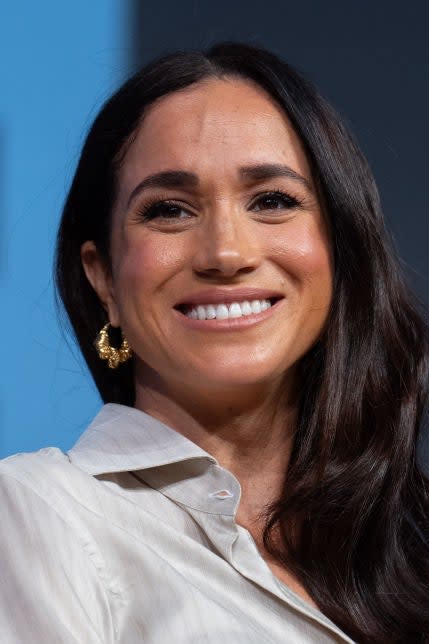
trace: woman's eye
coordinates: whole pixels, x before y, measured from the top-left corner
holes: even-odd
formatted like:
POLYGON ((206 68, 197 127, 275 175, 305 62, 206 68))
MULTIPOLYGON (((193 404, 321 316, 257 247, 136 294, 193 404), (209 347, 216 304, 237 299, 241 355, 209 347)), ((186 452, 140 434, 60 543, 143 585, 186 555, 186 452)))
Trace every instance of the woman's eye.
POLYGON ((152 220, 156 218, 160 218, 166 220, 174 220, 186 218, 190 216, 186 210, 179 204, 163 201, 151 205, 143 209, 141 213, 140 213, 145 221, 152 220))
POLYGON ((289 209, 294 208, 300 205, 297 199, 286 194, 282 192, 270 192, 272 193, 267 193, 257 198, 252 207, 257 210, 270 210, 289 209))
MULTIPOLYGON (((178 203, 163 200, 144 206, 138 213, 144 221, 151 221, 157 219, 167 222, 173 222, 190 218, 192 215, 185 207, 178 203)), ((287 194, 280 191, 272 191, 258 196, 253 203, 251 209, 257 211, 290 210, 301 205, 297 199, 287 194)))

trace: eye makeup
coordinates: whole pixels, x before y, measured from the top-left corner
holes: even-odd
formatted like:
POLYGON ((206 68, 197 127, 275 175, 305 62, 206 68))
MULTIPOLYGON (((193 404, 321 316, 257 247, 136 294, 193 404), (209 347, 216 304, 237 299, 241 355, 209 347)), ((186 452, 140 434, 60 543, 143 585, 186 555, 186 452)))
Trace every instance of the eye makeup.
MULTIPOLYGON (((186 219, 193 216, 192 210, 189 205, 179 200, 168 198, 164 199, 157 196, 141 205, 137 210, 138 217, 145 222, 159 218, 165 221, 176 221, 180 219, 186 219), (186 212, 188 216, 181 216, 186 212)), ((299 198, 281 189, 264 190, 254 196, 248 209, 258 212, 267 212, 291 210, 299 208, 303 206, 303 201, 299 198), (258 207, 255 211, 255 206, 260 206, 258 207)))

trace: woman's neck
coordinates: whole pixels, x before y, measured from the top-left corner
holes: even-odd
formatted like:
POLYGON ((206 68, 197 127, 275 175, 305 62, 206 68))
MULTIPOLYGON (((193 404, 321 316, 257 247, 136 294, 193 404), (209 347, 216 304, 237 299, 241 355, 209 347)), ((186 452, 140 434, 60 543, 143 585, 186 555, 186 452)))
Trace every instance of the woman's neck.
POLYGON ((296 421, 296 406, 290 402, 293 397, 283 381, 276 390, 271 386, 268 391, 255 387, 250 391, 205 391, 200 393, 193 388, 190 392, 178 387, 163 387, 159 381, 149 379, 146 374, 143 385, 136 385, 136 407, 153 416, 183 435, 213 456, 220 465, 232 473, 239 481, 242 491, 239 514, 243 521, 254 521, 267 504, 279 498, 288 465, 296 421))

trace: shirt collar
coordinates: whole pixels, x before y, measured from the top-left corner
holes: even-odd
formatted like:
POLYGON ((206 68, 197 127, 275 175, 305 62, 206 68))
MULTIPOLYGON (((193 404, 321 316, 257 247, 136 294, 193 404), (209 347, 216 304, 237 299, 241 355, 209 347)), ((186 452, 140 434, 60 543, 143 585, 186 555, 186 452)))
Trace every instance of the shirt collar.
POLYGON ((241 496, 241 489, 238 481, 231 473, 220 466, 215 458, 181 434, 145 412, 123 405, 110 403, 103 406, 99 413, 67 454, 72 464, 93 476, 97 475, 131 471, 138 472, 138 477, 170 498, 188 507, 206 513, 234 516, 241 496))
MULTIPOLYGON (((222 517, 222 521, 216 520, 215 529, 207 533, 207 522, 204 523, 206 532, 217 548, 229 562, 232 558, 232 546, 238 534, 233 522, 241 496, 240 484, 230 472, 219 466, 215 458, 188 439, 157 419, 142 411, 123 405, 110 403, 105 405, 68 453, 69 458, 73 465, 93 476, 118 472, 139 471, 137 476, 169 498, 187 507, 196 521, 202 523, 202 516, 222 517), (217 493, 228 491, 229 497, 217 493)), ((260 568, 254 573, 252 566, 248 578, 254 580, 260 573, 260 568)), ((318 621, 326 625, 327 618, 316 612, 318 621)), ((279 596, 278 586, 270 580, 269 586, 279 596)), ((338 628, 328 620, 329 624, 338 634, 338 628)), ((309 613, 314 616, 314 608, 309 613)), ((299 608, 302 612, 302 600, 299 608)), ((350 641, 341 633, 346 641, 350 641)))
POLYGON ((103 406, 95 418, 68 453, 72 463, 92 475, 106 474, 116 472, 141 470, 192 459, 204 459, 217 465, 216 459, 181 434, 145 412, 120 404, 109 403, 103 406))

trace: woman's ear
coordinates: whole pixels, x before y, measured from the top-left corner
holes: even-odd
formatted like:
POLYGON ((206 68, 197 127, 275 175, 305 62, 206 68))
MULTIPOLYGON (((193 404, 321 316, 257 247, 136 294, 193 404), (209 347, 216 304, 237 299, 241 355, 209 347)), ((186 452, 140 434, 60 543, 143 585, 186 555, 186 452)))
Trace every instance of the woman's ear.
POLYGON ((119 313, 116 304, 113 287, 111 273, 104 260, 93 241, 86 241, 81 247, 81 260, 86 276, 99 298, 108 315, 110 323, 113 327, 120 327, 119 313))

